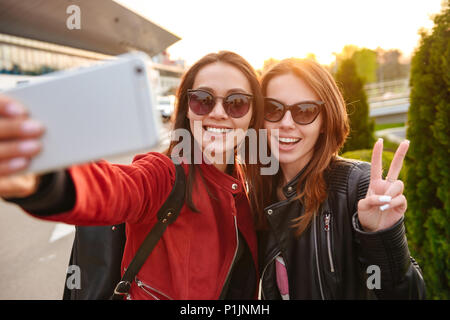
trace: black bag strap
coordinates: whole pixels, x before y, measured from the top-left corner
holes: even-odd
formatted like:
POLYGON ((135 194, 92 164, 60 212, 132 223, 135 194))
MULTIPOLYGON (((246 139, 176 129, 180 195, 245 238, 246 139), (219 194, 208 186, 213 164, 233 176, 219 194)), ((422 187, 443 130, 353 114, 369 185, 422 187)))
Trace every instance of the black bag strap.
POLYGON ((168 197, 157 213, 158 221, 148 234, 131 262, 125 272, 120 281, 117 285, 111 298, 113 300, 123 300, 124 297, 127 296, 135 277, 162 236, 168 225, 174 222, 177 218, 181 209, 184 204, 185 192, 185 181, 186 179, 183 167, 179 164, 175 164, 176 172, 175 184, 168 197))

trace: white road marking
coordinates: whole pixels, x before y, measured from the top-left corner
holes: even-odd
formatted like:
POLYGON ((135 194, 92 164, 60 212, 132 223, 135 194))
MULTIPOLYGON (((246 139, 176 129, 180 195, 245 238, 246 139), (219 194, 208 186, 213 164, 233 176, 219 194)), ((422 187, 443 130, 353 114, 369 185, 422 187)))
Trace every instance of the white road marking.
POLYGON ((55 258, 56 258, 56 254, 50 254, 50 255, 43 257, 39 258, 39 262, 43 262, 51 260, 55 258))
POLYGON ((54 242, 72 233, 73 232, 75 232, 75 228, 74 226, 61 223, 57 223, 55 227, 49 240, 49 244, 50 243, 54 242))

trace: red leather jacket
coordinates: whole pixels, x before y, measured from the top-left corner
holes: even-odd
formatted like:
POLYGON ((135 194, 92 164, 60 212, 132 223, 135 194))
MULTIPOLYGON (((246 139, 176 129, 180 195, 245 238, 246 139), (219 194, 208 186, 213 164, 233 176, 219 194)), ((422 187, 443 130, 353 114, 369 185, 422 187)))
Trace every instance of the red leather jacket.
MULTIPOLYGON (((248 276, 256 277, 254 288, 249 288, 244 285, 239 290, 250 290, 255 299, 257 291, 257 241, 247 197, 241 180, 221 172, 212 165, 202 164, 199 166, 204 178, 198 177, 193 194, 193 201, 199 212, 194 212, 184 205, 177 220, 169 226, 137 276, 137 281, 133 282, 130 292, 130 299, 218 299, 229 276, 237 253, 238 241, 243 239, 250 250, 253 270, 248 270, 248 276)), ((75 205, 71 211, 38 218, 78 225, 111 225, 126 222, 127 239, 122 264, 122 273, 131 261, 140 245, 151 228, 157 222, 156 213, 171 191, 175 178, 175 168, 173 163, 166 155, 151 152, 147 154, 136 156, 131 165, 119 165, 101 161, 95 164, 75 166, 69 169, 75 188, 76 196, 75 205)), ((186 174, 189 168, 185 165, 186 174)))

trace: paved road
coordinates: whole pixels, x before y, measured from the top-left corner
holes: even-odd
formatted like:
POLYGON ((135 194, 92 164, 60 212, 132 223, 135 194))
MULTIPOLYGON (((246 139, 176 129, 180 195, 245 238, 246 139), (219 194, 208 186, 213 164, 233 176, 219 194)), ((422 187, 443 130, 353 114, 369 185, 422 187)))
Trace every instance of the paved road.
POLYGON ((43 222, 28 216, 15 206, 6 203, 0 200, 0 232, 1 236, 0 255, 0 299, 60 299, 62 295, 66 269, 69 260, 70 250, 73 239, 73 232, 53 241, 49 241, 55 229, 62 226, 54 223, 43 222))
POLYGON ((382 130, 376 132, 376 136, 381 137, 385 137, 394 142, 399 143, 406 139, 406 135, 407 127, 396 127, 398 128, 393 128, 382 130))
MULTIPOLYGON (((74 236, 74 227, 59 223, 45 222, 34 218, 26 214, 16 206, 6 202, 0 199, 0 300, 32 300, 39 299, 46 300, 61 299, 64 287, 67 268, 74 236)), ((168 140, 167 124, 162 132, 162 145, 155 150, 160 151, 167 146, 168 140)), ((133 154, 123 157, 109 160, 112 162, 126 164, 132 162, 133 154)))

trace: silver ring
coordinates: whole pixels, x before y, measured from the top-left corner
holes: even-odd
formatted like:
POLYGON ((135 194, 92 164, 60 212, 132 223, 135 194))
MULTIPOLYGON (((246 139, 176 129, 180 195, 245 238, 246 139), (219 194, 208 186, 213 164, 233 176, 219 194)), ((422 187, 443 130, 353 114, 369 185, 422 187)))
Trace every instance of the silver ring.
POLYGON ((386 177, 386 180, 391 183, 395 182, 397 180, 394 180, 388 177, 386 177))

